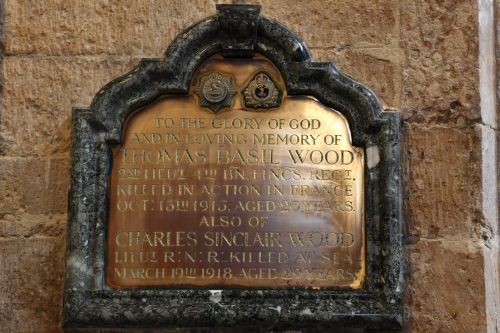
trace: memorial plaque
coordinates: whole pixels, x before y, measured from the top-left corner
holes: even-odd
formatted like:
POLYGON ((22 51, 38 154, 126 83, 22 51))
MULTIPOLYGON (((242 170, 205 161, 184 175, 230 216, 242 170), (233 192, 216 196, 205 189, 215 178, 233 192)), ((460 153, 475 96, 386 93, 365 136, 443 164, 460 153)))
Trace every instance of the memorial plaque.
MULTIPOLYGON (((107 280, 109 285, 117 288, 155 286, 325 287, 341 287, 360 288, 364 279, 364 150, 352 146, 348 122, 339 112, 324 106, 313 97, 285 97, 283 104, 271 109, 245 109, 242 95, 237 95, 231 105, 215 113, 208 107, 202 107, 193 93, 203 83, 196 74, 189 96, 164 98, 132 116, 126 125, 122 144, 113 148, 113 166, 111 174, 107 280)), ((283 86, 279 72, 269 61, 257 56, 252 61, 228 60, 216 55, 198 71, 202 78, 221 71, 233 79, 239 90, 264 69, 283 86)), ((263 77, 263 87, 269 78, 263 77)))
POLYGON ((102 87, 88 109, 74 109, 72 124, 72 152, 64 306, 64 329, 68 332, 101 331, 150 332, 152 328, 191 327, 251 327, 257 330, 295 330, 305 328, 398 329, 402 322, 402 199, 400 157, 400 113, 385 110, 371 90, 342 73, 333 63, 313 61, 301 40, 279 23, 260 15, 259 5, 217 5, 217 14, 189 28, 172 42, 162 59, 143 59, 132 71, 102 87))

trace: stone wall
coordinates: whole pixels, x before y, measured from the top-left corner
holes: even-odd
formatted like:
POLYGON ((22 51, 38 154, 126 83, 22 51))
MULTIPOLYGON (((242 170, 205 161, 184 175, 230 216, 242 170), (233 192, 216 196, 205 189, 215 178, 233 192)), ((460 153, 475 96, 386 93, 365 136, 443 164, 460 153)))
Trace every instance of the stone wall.
MULTIPOLYGON (((317 60, 335 61, 344 72, 372 88, 387 108, 401 110, 404 116, 404 192, 406 271, 405 332, 487 332, 483 247, 492 241, 483 220, 482 195, 481 122, 478 61, 478 8, 476 0, 340 0, 333 1, 263 0, 249 2, 262 4, 262 13, 281 22, 303 39, 317 60)), ((40 0, 5 0, 2 9, 3 58, 0 121, 0 333, 21 332, 53 333, 60 331, 68 180, 71 107, 88 105, 101 86, 134 67, 140 58, 159 57, 177 34, 199 20, 215 13, 215 0, 130 0, 122 1, 40 0)))

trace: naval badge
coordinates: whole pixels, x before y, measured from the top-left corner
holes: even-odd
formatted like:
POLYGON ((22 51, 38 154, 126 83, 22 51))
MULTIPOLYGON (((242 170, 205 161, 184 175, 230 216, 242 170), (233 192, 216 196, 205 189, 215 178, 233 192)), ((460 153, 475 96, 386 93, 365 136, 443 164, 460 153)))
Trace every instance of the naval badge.
POLYGON ((213 73, 206 74, 200 77, 198 85, 195 92, 199 98, 199 102, 200 106, 210 108, 212 111, 217 112, 222 108, 231 106, 233 97, 235 95, 236 91, 233 85, 232 79, 230 76, 217 72, 211 72, 213 73))
POLYGON ((282 93, 272 78, 271 75, 261 70, 260 72, 256 73, 245 89, 243 90, 244 102, 245 107, 256 109, 262 108, 266 109, 278 107, 280 105, 282 97, 282 93))

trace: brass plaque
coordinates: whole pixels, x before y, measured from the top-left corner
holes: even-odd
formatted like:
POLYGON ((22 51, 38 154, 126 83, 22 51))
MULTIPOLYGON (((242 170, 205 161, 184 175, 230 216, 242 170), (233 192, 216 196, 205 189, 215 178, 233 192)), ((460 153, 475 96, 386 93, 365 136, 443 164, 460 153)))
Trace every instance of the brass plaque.
POLYGON ((262 56, 251 60, 225 59, 216 56, 204 64, 194 76, 190 96, 167 96, 133 115, 127 122, 121 145, 114 148, 109 195, 110 199, 107 247, 107 285, 116 288, 151 287, 192 287, 327 288, 338 287, 358 289, 362 287, 365 276, 364 179, 364 150, 351 145, 348 123, 342 115, 310 97, 287 96, 279 71, 262 56), (259 92, 274 108, 246 108, 243 93, 260 72, 267 73, 259 92), (233 96, 232 88, 211 87, 199 89, 200 77, 209 77, 210 73, 224 76, 236 89, 231 104, 213 108, 202 104, 212 99, 218 103, 227 96, 233 96), (274 89, 284 93, 279 105, 270 103, 274 89), (201 103, 196 91, 207 91, 211 94, 201 103), (272 90, 262 90, 262 86, 273 83, 272 90))

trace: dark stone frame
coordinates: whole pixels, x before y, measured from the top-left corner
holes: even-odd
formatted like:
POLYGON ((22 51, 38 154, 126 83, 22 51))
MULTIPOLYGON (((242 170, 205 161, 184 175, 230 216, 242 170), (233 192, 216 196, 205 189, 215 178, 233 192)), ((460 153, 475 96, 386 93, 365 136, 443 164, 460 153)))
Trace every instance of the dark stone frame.
POLYGON ((247 327, 276 330, 310 328, 400 329, 402 324, 402 254, 402 204, 399 113, 384 110, 374 94, 367 88, 343 74, 330 62, 313 62, 305 45, 291 32, 273 20, 260 16, 260 7, 245 5, 217 5, 218 14, 194 25, 172 42, 163 59, 143 59, 135 69, 103 87, 95 97, 89 109, 74 109, 72 127, 72 162, 66 271, 63 314, 65 331, 104 328, 129 328, 135 332, 148 327, 247 327), (207 289, 138 289, 116 290, 108 288, 104 283, 108 177, 111 165, 110 145, 118 144, 126 118, 133 112, 165 95, 187 94, 192 76, 201 63, 215 53, 221 53, 226 57, 250 57, 256 52, 268 57, 279 69, 285 79, 288 95, 312 95, 325 105, 342 113, 349 121, 354 145, 366 147, 368 159, 365 164, 366 251, 367 279, 363 290, 237 289, 222 289, 220 296, 207 289))

